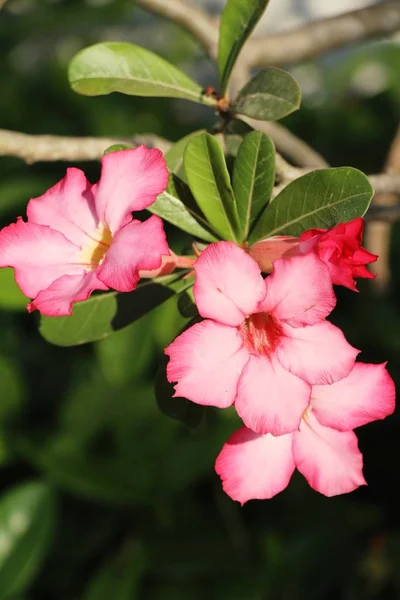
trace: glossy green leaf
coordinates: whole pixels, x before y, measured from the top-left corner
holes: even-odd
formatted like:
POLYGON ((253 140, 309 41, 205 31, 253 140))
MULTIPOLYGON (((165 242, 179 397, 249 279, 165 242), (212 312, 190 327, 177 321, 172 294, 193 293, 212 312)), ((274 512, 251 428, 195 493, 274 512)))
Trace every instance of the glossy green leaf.
POLYGON ((272 121, 280 119, 291 113, 299 108, 301 100, 301 91, 295 79, 288 73, 280 69, 271 67, 260 72, 252 79, 250 80, 240 92, 232 108, 237 114, 241 114, 259 120, 272 121))
POLYGON ((236 199, 241 230, 240 242, 246 240, 254 222, 266 206, 270 199, 275 180, 275 148, 273 142, 265 133, 254 131, 246 136, 239 148, 235 163, 233 178, 233 188, 236 199))
POLYGON ((366 213, 373 195, 373 190, 366 176, 358 170, 350 167, 317 170, 297 179, 284 188, 261 215, 249 239, 250 244, 268 237, 279 235, 286 235, 299 236, 303 231, 313 228, 330 228, 341 222, 347 222, 366 213))
POLYGON ((14 273, 14 269, 10 268, 0 268, 0 306, 2 309, 26 311, 26 307, 29 301, 20 290, 15 280, 14 273))
POLYGON ((221 17, 219 32, 218 65, 222 94, 226 90, 233 67, 244 44, 250 35, 267 7, 269 0, 228 0, 221 17))
POLYGON ((0 499, 0 539, 1 543, 0 562, 0 582, 1 598, 5 600, 23 592, 32 582, 38 571, 49 548, 53 534, 55 515, 54 495, 50 487, 42 483, 33 482, 18 486, 7 493, 0 499))
POLYGON ((142 282, 134 292, 119 294, 115 292, 95 295, 83 302, 77 303, 74 307, 72 316, 60 317, 41 317, 40 333, 47 341, 60 346, 74 346, 102 339, 135 321, 176 294, 180 293, 192 285, 192 281, 187 279, 183 280, 177 275, 173 275, 142 282))
POLYGON ((124 42, 109 42, 96 44, 80 51, 72 60, 69 66, 69 79, 72 89, 81 94, 91 96, 101 95, 118 92, 130 95, 142 96, 182 98, 197 102, 215 106, 215 100, 203 95, 201 86, 178 69, 152 52, 138 46, 124 42))
POLYGON ((183 180, 185 180, 185 174, 183 166, 183 160, 184 152, 186 148, 188 142, 194 137, 202 133, 206 133, 204 129, 202 130, 197 130, 191 133, 177 141, 164 155, 168 168, 170 172, 179 176, 183 180))
POLYGON ((184 156, 184 167, 190 189, 198 205, 212 227, 224 240, 237 240, 238 230, 238 217, 236 203, 222 149, 216 138, 208 133, 204 133, 197 136, 187 144, 184 156))
MULTIPOLYGON (((171 186, 166 191, 159 195, 156 200, 148 209, 152 213, 157 215, 166 221, 197 238, 211 242, 217 239, 210 231, 201 225, 199 221, 204 220, 204 217, 190 209, 177 197, 175 189, 175 194, 170 194, 171 186)), ((207 225, 206 220, 203 224, 207 225)))

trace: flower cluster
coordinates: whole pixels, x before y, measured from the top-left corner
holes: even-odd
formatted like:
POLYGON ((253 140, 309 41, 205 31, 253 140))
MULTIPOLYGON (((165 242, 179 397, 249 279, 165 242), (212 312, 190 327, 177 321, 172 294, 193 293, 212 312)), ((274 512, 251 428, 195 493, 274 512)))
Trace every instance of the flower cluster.
MULTIPOLYGON (((224 489, 231 498, 243 503, 249 500, 270 498, 286 488, 296 467, 304 476, 312 488, 327 496, 350 492, 365 483, 362 471, 362 459, 353 429, 393 413, 395 398, 394 384, 384 366, 355 362, 359 351, 348 344, 341 330, 325 320, 337 303, 331 283, 341 283, 354 290, 353 276, 365 276, 365 264, 376 258, 360 247, 362 220, 358 220, 325 232, 320 230, 307 232, 298 240, 283 238, 262 243, 267 251, 266 263, 271 261, 273 274, 263 279, 259 265, 248 253, 228 241, 212 244, 203 252, 194 265, 196 276, 194 293, 198 311, 204 319, 181 334, 165 351, 170 358, 166 371, 170 382, 176 382, 175 393, 197 403, 225 408, 233 404, 245 426, 232 435, 217 458, 216 469, 222 480, 224 489), (276 254, 271 260, 271 246, 276 254)), ((262 262, 265 257, 259 247, 255 254, 262 262)))
MULTIPOLYGON (((353 429, 393 413, 395 398, 394 386, 384 364, 376 365, 355 362, 359 351, 348 343, 341 330, 326 320, 337 303, 332 284, 339 284, 355 290, 355 277, 373 277, 365 267, 377 258, 361 247, 363 219, 356 219, 328 230, 313 229, 296 238, 287 236, 265 240, 246 250, 229 241, 210 244, 194 262, 194 296, 202 321, 191 326, 166 348, 168 381, 175 384, 175 395, 203 405, 225 408, 233 405, 244 426, 230 437, 217 459, 216 468, 228 496, 242 503, 252 499, 269 499, 287 486, 296 467, 314 489, 328 496, 349 492, 363 484, 362 459, 353 429)), ((21 219, 0 231, 0 267, 14 267, 17 284, 31 300, 27 308, 50 316, 71 315, 73 303, 84 300, 95 290, 134 291, 140 277, 152 277, 193 265, 191 257, 178 257, 169 250, 161 220, 156 215, 144 221, 134 220, 131 213, 149 207, 167 186, 168 172, 161 152, 141 146, 104 155, 100 180, 92 186, 80 169, 68 169, 65 178, 39 198, 29 200, 26 223, 21 219)))

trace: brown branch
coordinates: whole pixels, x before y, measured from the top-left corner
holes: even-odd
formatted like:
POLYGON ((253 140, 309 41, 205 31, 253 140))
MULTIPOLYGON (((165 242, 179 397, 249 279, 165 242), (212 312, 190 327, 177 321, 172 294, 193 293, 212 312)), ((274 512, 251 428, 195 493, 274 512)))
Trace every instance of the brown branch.
POLYGON ((142 8, 149 11, 160 15, 183 27, 187 31, 192 34, 205 49, 209 55, 215 58, 217 56, 218 38, 218 31, 215 21, 205 12, 196 6, 189 0, 136 0, 136 4, 142 8))
POLYGON ((253 67, 263 67, 272 65, 279 66, 298 63, 349 45, 372 38, 385 36, 400 30, 400 0, 385 0, 376 5, 356 10, 340 15, 307 24, 291 31, 249 40, 242 54, 241 59, 253 67))
MULTIPOLYGON (((376 290, 383 293, 387 288, 391 279, 389 254, 390 250, 391 227, 390 218, 387 223, 382 222, 376 223, 372 223, 367 227, 366 236, 366 244, 368 249, 379 256, 379 260, 373 265, 373 271, 377 276, 373 283, 376 290)), ((396 174, 400 180, 400 127, 399 127, 388 154, 385 166, 385 171, 393 178, 396 174)), ((399 199, 392 189, 384 189, 376 195, 373 202, 375 209, 379 211, 384 206, 392 208, 392 213, 395 215, 399 208, 399 199)))
POLYGON ((277 122, 268 122, 260 121, 246 117, 241 116, 241 120, 248 124, 253 128, 264 132, 273 140, 278 151, 298 166, 310 168, 323 168, 329 166, 325 159, 305 142, 296 136, 286 128, 277 122))
POLYGON ((11 156, 20 158, 29 163, 44 161, 88 161, 100 159, 105 149, 114 144, 123 143, 135 146, 143 143, 149 147, 156 147, 165 152, 172 145, 168 141, 155 135, 146 134, 123 138, 115 137, 71 137, 48 135, 32 135, 0 129, 0 156, 11 156))

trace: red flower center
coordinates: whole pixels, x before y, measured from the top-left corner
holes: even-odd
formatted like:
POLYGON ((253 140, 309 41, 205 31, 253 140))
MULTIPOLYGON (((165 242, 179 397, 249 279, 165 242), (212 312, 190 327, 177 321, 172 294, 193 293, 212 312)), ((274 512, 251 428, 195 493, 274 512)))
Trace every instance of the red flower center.
POLYGON ((274 351, 277 346, 282 335, 282 331, 276 320, 268 313, 261 312, 255 313, 250 316, 238 327, 243 340, 244 346, 252 353, 259 355, 267 355, 274 351))

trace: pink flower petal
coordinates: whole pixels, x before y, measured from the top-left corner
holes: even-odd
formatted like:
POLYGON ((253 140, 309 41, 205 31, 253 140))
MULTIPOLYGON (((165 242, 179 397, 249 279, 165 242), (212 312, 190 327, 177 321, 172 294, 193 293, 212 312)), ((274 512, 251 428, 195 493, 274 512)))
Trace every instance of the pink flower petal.
POLYGON ((395 406, 395 390, 394 383, 385 367, 386 363, 377 365, 360 363, 356 363, 349 375, 343 379, 331 385, 318 385, 313 387, 312 394, 312 405, 314 414, 323 425, 342 431, 347 431, 385 417, 393 413, 395 406))
POLYGON ((234 402, 237 392, 238 381, 243 368, 248 359, 248 354, 243 348, 240 336, 236 329, 207 320, 191 327, 180 335, 166 348, 165 352, 170 358, 167 368, 167 377, 170 382, 177 382, 175 389, 175 396, 184 397, 198 404, 216 406, 220 408, 226 408, 234 402))
POLYGON ((220 242, 209 245, 196 261, 194 267, 196 275, 196 281, 194 287, 194 293, 199 313, 204 317, 229 325, 236 326, 241 324, 245 317, 255 311, 258 304, 265 296, 265 284, 256 262, 243 250, 231 242, 220 242))
POLYGON ((48 287, 53 281, 66 274, 73 275, 83 273, 83 267, 78 264, 79 249, 65 238, 63 234, 48 227, 31 223, 25 223, 20 217, 17 222, 4 228, 0 232, 0 267, 13 267, 15 271, 15 278, 20 288, 26 296, 33 298, 42 290, 48 287))
POLYGON ((271 498, 286 488, 295 469, 292 450, 292 434, 275 437, 269 434, 261 436, 246 428, 242 428, 233 434, 223 447, 215 463, 215 470, 222 480, 224 491, 233 499, 243 504, 252 499, 267 499, 271 498))
POLYGON ((28 222, 49 226, 53 229, 62 233, 69 240, 79 247, 88 243, 88 238, 97 227, 98 223, 95 212, 94 200, 90 185, 81 169, 69 168, 64 178, 41 196, 30 200, 27 208, 28 222))
POLYGON ((248 249, 248 253, 258 264, 262 272, 269 273, 272 271, 274 261, 282 257, 287 259, 298 253, 299 238, 291 236, 275 236, 256 243, 248 249))
POLYGON ((103 156, 101 176, 95 190, 95 203, 99 220, 107 224, 113 234, 131 219, 131 211, 140 211, 149 206, 155 201, 157 196, 164 191, 168 183, 168 171, 161 151, 157 149, 149 149, 142 145, 134 149, 117 151, 103 156))
POLYGON ((321 425, 310 411, 300 427, 300 431, 293 434, 293 454, 296 466, 306 479, 312 488, 328 497, 351 492, 361 485, 366 484, 362 473, 363 461, 362 456, 358 448, 357 438, 354 432, 341 432, 321 425))
POLYGON ((126 225, 115 234, 110 247, 106 253, 102 262, 97 270, 97 276, 109 287, 122 292, 132 291, 136 286, 140 278, 139 270, 154 270, 160 268, 162 261, 162 255, 169 255, 169 250, 163 226, 162 220, 155 215, 143 222, 133 221, 126 225))
POLYGON ((61 316, 72 315, 72 305, 76 302, 86 300, 94 290, 107 290, 108 288, 99 280, 94 272, 75 276, 66 275, 61 277, 52 283, 47 289, 40 291, 36 298, 28 305, 28 311, 31 312, 37 310, 42 314, 48 316, 61 316))
POLYGON ((309 403, 311 395, 311 386, 301 379, 283 368, 272 354, 270 357, 256 356, 251 356, 243 370, 239 381, 238 394, 235 403, 235 408, 247 427, 260 434, 270 433, 274 435, 280 435, 296 431, 299 427, 302 415, 309 403))
POLYGON ((292 328, 284 325, 284 335, 276 351, 277 356, 282 365, 291 372, 313 385, 318 384, 323 385, 332 383, 348 375, 353 367, 359 351, 351 346, 346 340, 341 330, 330 323, 326 321, 315 325, 301 328, 292 328))
POLYGON ((266 280, 266 296, 261 306, 263 311, 270 313, 277 319, 288 323, 293 327, 299 327, 307 325, 313 325, 322 321, 332 310, 337 302, 334 294, 328 269, 325 264, 313 253, 302 256, 295 256, 289 259, 279 259, 274 262, 272 274, 266 280))

